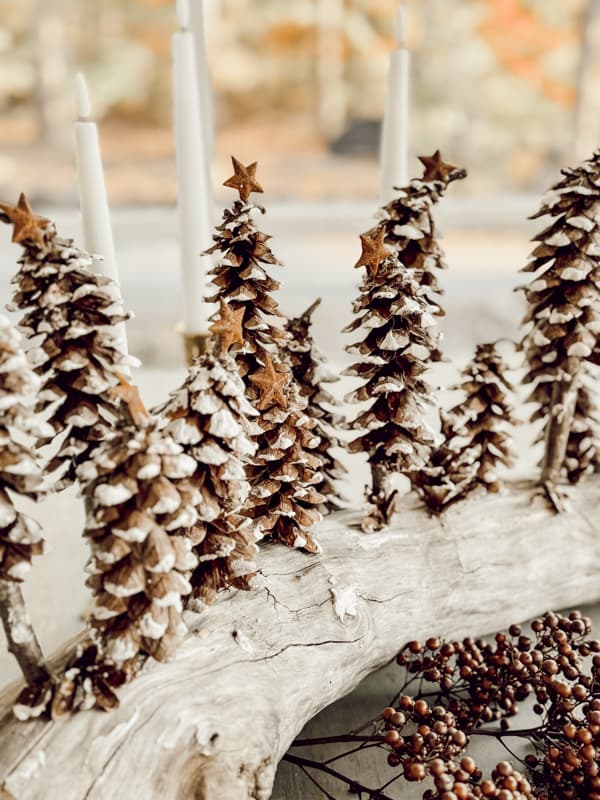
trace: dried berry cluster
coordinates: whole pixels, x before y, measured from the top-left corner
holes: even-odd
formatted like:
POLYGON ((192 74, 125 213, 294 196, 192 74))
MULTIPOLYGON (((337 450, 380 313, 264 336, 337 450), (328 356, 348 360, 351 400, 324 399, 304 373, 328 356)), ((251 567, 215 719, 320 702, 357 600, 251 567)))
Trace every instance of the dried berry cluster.
MULTIPOLYGON (((518 624, 496 635, 492 642, 470 639, 447 642, 432 637, 423 644, 413 640, 396 657, 407 676, 398 694, 371 727, 370 735, 339 737, 338 741, 361 741, 381 748, 398 777, 411 782, 426 782, 423 800, 474 800, 479 797, 511 800, 600 800, 600 642, 591 638, 590 620, 575 610, 567 617, 548 612, 532 622, 528 634, 518 624), (477 736, 487 736, 506 746, 519 738, 529 750, 517 766, 501 760, 488 777, 468 754, 468 746, 477 736), (526 707, 539 717, 539 724, 523 728, 515 727, 514 718, 526 707), (418 686, 416 694, 408 694, 409 687, 418 686)), ((381 800, 389 796, 379 789, 371 795, 381 800)), ((348 778, 348 785, 359 786, 358 782, 348 778)), ((329 737, 329 745, 337 739, 329 737)))

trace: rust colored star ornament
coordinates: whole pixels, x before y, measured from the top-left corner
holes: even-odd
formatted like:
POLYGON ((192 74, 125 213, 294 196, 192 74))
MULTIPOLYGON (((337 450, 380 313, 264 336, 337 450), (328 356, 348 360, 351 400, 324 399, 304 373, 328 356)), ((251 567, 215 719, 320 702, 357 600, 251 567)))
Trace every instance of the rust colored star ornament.
POLYGON ((271 360, 270 356, 266 355, 264 359, 264 366, 249 376, 249 381, 259 389, 259 402, 257 408, 262 411, 274 405, 276 405, 283 409, 287 408, 288 404, 284 389, 285 384, 288 382, 290 376, 287 370, 283 372, 276 370, 271 360))
POLYGON ((256 179, 257 162, 254 162, 247 166, 245 166, 233 156, 231 158, 234 169, 234 175, 224 182, 224 186, 238 190, 241 200, 247 202, 252 192, 263 193, 263 189, 256 179))
POLYGON ((355 265, 355 269, 365 265, 370 276, 375 277, 383 260, 392 254, 384 247, 384 241, 386 233, 384 227, 380 227, 374 235, 364 234, 360 235, 362 250, 361 255, 355 265))
POLYGON ((418 156, 419 159, 424 166, 425 170, 422 181, 441 181, 448 182, 459 178, 463 178, 467 175, 465 170, 454 165, 444 161, 438 149, 432 156, 418 156))
POLYGON ((221 356, 225 356, 233 344, 243 345, 244 341, 242 325, 245 311, 244 307, 234 310, 220 297, 220 307, 219 312, 220 318, 214 322, 209 327, 210 331, 219 337, 219 347, 221 356))
POLYGON ((143 422, 149 419, 150 415, 145 406, 141 398, 138 387, 130 383, 125 376, 118 372, 116 372, 120 384, 110 389, 110 393, 115 397, 121 399, 127 408, 134 424, 138 426, 143 422))
POLYGON ((44 248, 44 238, 43 231, 51 223, 48 219, 34 214, 24 193, 21 192, 17 205, 13 205, 0 203, 0 215, 6 217, 7 221, 13 224, 13 230, 12 241, 20 244, 28 241, 38 245, 40 248, 44 248))

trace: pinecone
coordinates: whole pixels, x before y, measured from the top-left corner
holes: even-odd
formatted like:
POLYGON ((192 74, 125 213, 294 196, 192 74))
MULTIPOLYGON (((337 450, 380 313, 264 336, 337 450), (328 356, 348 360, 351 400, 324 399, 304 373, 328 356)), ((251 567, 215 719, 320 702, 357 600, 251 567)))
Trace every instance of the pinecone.
POLYGON ((286 321, 271 293, 279 289, 280 284, 268 275, 264 265, 280 265, 267 244, 271 237, 256 229, 255 219, 266 211, 252 202, 245 202, 236 200, 231 208, 224 211, 224 221, 218 228, 214 246, 210 248, 209 253, 220 252, 224 255, 212 271, 214 284, 218 291, 208 302, 222 301, 227 304, 230 313, 241 313, 240 325, 243 331, 243 345, 235 354, 242 378, 256 369, 264 353, 277 355, 280 345, 288 338, 283 328, 286 321))
MULTIPOLYGON (((544 198, 541 208, 532 218, 551 216, 553 222, 533 239, 539 243, 523 271, 537 274, 524 290, 529 308, 523 322, 527 330, 521 344, 528 368, 524 381, 534 385, 529 400, 538 406, 531 419, 544 419, 546 445, 542 470, 542 481, 552 502, 560 510, 555 490, 564 469, 585 362, 599 362, 598 336, 600 332, 599 298, 600 270, 600 248, 597 243, 600 214, 600 190, 598 186, 600 167, 600 150, 578 168, 562 170, 563 177, 544 198)), ((585 408, 585 396, 579 404, 580 409, 585 408)), ((580 416, 576 424, 580 429, 583 421, 580 416)), ((570 473, 576 475, 571 466, 570 473)))
POLYGON ((314 552, 318 548, 307 530, 322 517, 315 507, 325 502, 325 498, 312 487, 323 479, 319 470, 323 461, 315 451, 321 439, 313 432, 314 424, 303 412, 307 401, 302 401, 297 384, 285 389, 292 376, 281 362, 281 348, 290 336, 283 328, 286 321, 271 293, 280 287, 267 273, 264 265, 279 264, 267 244, 270 237, 257 230, 254 219, 265 210, 249 201, 250 192, 263 190, 255 180, 256 164, 245 167, 233 157, 235 175, 223 184, 238 189, 240 196, 231 209, 224 212, 224 221, 215 237, 215 244, 209 252, 221 252, 223 257, 213 270, 213 282, 219 291, 210 301, 219 300, 220 306, 211 329, 220 339, 221 353, 236 341, 240 346, 234 353, 244 384, 247 398, 261 414, 256 429, 257 452, 247 471, 252 491, 243 513, 266 535, 275 540, 314 552))
POLYGON ((372 473, 372 490, 369 498, 376 508, 376 512, 365 519, 363 526, 366 530, 376 529, 387 523, 393 510, 392 498, 386 484, 391 474, 400 473, 409 476, 428 462, 435 436, 424 421, 425 406, 432 401, 430 387, 422 377, 427 368, 426 354, 436 350, 437 339, 430 329, 434 322, 429 303, 409 269, 383 248, 383 228, 376 237, 363 236, 363 254, 356 266, 366 265, 368 269, 361 286, 359 298, 353 303, 353 310, 357 317, 343 330, 350 332, 361 329, 364 336, 363 340, 346 348, 349 353, 359 355, 362 360, 345 370, 344 374, 358 376, 365 383, 346 397, 349 402, 370 402, 369 406, 350 425, 351 430, 362 431, 361 435, 348 445, 350 452, 366 452, 372 473))
POLYGON ((44 548, 40 525, 30 517, 15 508, 11 494, 37 500, 43 492, 42 474, 34 453, 23 441, 23 435, 39 434, 40 428, 33 416, 32 407, 39 383, 21 348, 20 336, 4 316, 0 316, 0 557, 0 579, 16 581, 22 581, 29 570, 33 556, 41 554, 44 548))
POLYGON ((102 657, 119 668, 127 669, 138 656, 150 655, 158 660, 166 660, 172 656, 186 629, 182 619, 183 600, 192 590, 188 577, 197 564, 190 539, 182 532, 195 525, 203 498, 201 490, 192 479, 198 468, 196 460, 184 452, 167 432, 160 429, 160 420, 147 415, 133 388, 124 384, 115 394, 125 399, 130 411, 130 420, 125 417, 111 439, 97 447, 93 460, 80 465, 77 474, 86 500, 87 516, 85 534, 91 546, 88 583, 96 600, 91 622, 99 643, 102 657))
POLYGON ((258 451, 247 471, 252 490, 244 512, 270 540, 283 543, 290 547, 301 548, 313 553, 318 552, 319 546, 310 533, 313 526, 323 518, 318 509, 326 501, 317 488, 322 481, 321 460, 315 453, 320 441, 315 431, 315 421, 305 413, 306 404, 288 370, 280 364, 277 370, 267 355, 264 366, 248 377, 256 389, 255 405, 261 413, 257 421, 258 437, 258 451))
MULTIPOLYGON (((419 157, 425 168, 422 179, 413 179, 407 187, 398 190, 398 196, 382 209, 382 219, 377 227, 385 230, 385 243, 406 267, 420 286, 431 308, 431 312, 441 317, 445 313, 437 298, 444 293, 438 282, 437 270, 447 268, 444 252, 440 245, 432 209, 442 197, 451 181, 466 178, 466 170, 444 163, 438 150, 432 157, 419 157)), ((431 353, 432 360, 439 361, 443 358, 440 350, 436 348, 431 353)))
POLYGON ((55 488, 61 489, 73 482, 77 465, 87 460, 95 446, 109 436, 115 423, 118 405, 108 390, 118 384, 117 369, 134 361, 120 353, 115 344, 115 326, 130 318, 122 311, 115 282, 92 272, 93 258, 75 247, 72 241, 59 238, 52 223, 33 214, 25 197, 21 195, 18 206, 0 204, 1 218, 14 224, 13 239, 23 246, 20 268, 13 280, 16 287, 9 310, 26 312, 18 325, 29 341, 27 349, 29 359, 41 379, 42 385, 35 411, 48 418, 52 433, 38 441, 38 448, 51 442, 58 436, 64 434, 58 450, 48 465, 48 471, 55 474, 55 488))
POLYGON ((565 462, 565 467, 568 479, 571 484, 576 484, 587 474, 600 471, 600 410, 594 396, 596 391, 592 384, 592 377, 588 373, 589 368, 584 370, 578 391, 570 433, 568 441, 565 462))
POLYGON ((166 431, 182 449, 196 461, 196 470, 191 479, 202 495, 196 523, 185 533, 191 539, 198 562, 190 578, 194 596, 209 604, 218 591, 228 587, 247 588, 255 570, 254 560, 257 550, 252 523, 238 513, 248 497, 249 487, 245 474, 245 465, 256 450, 256 445, 250 437, 252 432, 250 420, 258 415, 244 396, 244 386, 232 357, 204 354, 191 368, 182 386, 171 394, 171 399, 156 410, 167 422, 166 431))
POLYGON ((507 368, 494 343, 478 345, 473 360, 463 371, 464 381, 454 389, 460 389, 466 394, 465 399, 451 409, 449 413, 442 415, 442 444, 432 452, 430 464, 419 470, 412 476, 413 484, 431 510, 438 513, 465 497, 479 486, 483 486, 488 492, 497 492, 502 487, 497 474, 498 466, 512 467, 515 457, 507 427, 516 424, 507 395, 514 391, 506 376, 507 368))
POLYGON ((312 313, 321 301, 319 299, 300 316, 289 320, 286 326, 290 338, 285 344, 285 358, 300 389, 300 393, 307 401, 306 413, 315 423, 314 431, 321 438, 315 450, 322 460, 321 472, 323 476, 322 481, 314 487, 326 498, 326 502, 320 510, 324 512, 340 508, 339 494, 335 482, 347 475, 347 469, 333 456, 332 449, 344 446, 335 432, 343 422, 342 416, 332 411, 339 405, 336 399, 324 388, 323 384, 338 381, 339 377, 326 369, 326 358, 316 346, 310 331, 312 313))

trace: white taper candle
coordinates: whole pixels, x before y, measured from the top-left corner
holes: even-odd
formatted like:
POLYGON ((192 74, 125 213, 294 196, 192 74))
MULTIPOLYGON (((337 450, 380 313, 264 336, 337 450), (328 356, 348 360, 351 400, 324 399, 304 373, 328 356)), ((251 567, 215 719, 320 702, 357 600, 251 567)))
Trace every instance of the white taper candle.
MULTIPOLYGON (((87 85, 83 73, 77 73, 75 81, 75 91, 77 119, 74 125, 76 162, 85 249, 91 254, 102 256, 101 260, 94 261, 94 268, 100 273, 114 280, 120 290, 119 278, 108 202, 105 184, 97 125, 91 118, 91 107, 87 85)), ((117 326, 116 335, 117 346, 127 356, 127 342, 125 324, 117 326)), ((122 371, 127 372, 126 366, 122 371)))
POLYGON ((174 114, 178 187, 178 203, 181 261, 184 295, 184 331, 189 334, 207 333, 210 309, 205 300, 208 282, 207 273, 212 264, 212 258, 202 254, 211 244, 213 210, 206 153, 205 132, 201 123, 194 40, 193 35, 189 29, 190 17, 188 0, 177 0, 177 17, 180 30, 173 35, 173 70, 174 114))
POLYGON ((196 0, 192 7, 190 25, 194 35, 196 54, 198 86, 199 90, 201 123, 205 136, 206 159, 210 178, 210 170, 214 157, 215 120, 214 99, 209 66, 206 39, 206 22, 207 18, 205 0, 196 0))
POLYGON ((407 181, 409 104, 410 53, 406 46, 404 6, 400 6, 397 13, 395 31, 398 46, 391 52, 387 95, 382 130, 380 160, 380 198, 382 205, 388 202, 394 197, 394 187, 405 185, 407 181))

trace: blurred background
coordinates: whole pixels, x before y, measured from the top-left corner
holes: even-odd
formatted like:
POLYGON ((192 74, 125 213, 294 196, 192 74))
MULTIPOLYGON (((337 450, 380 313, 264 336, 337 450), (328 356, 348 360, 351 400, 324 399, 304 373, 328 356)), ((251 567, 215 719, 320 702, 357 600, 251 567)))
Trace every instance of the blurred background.
MULTIPOLYGON (((468 166, 472 177, 461 191, 494 193, 539 190, 562 162, 580 158, 595 146, 600 123, 600 3, 596 0, 455 0, 406 0, 408 40, 412 52, 411 155, 441 147, 455 160, 468 166)), ((218 124, 216 173, 224 177, 226 157, 234 150, 243 158, 258 158, 270 198, 311 199, 374 199, 377 185, 375 163, 397 0, 205 0, 203 4, 218 124)), ((110 197, 115 205, 171 203, 175 197, 171 111, 170 34, 176 25, 173 0, 0 0, 0 190, 3 196, 23 187, 35 199, 71 204, 76 198, 72 152, 73 76, 76 67, 85 70, 101 132, 110 197)), ((193 14, 202 14, 200 0, 192 0, 193 14)))
MULTIPOLYGON (((558 178, 560 167, 583 159, 600 144, 600 0, 406 0, 408 44, 411 50, 410 173, 422 174, 416 156, 440 149, 447 160, 468 167, 469 179, 453 185, 436 210, 450 269, 440 277, 445 290, 444 346, 450 360, 430 371, 432 384, 447 387, 455 383, 476 342, 504 337, 503 350, 519 376, 520 357, 508 343, 518 337, 524 302, 514 290, 531 246, 528 239, 542 223, 526 221, 538 206, 540 194, 558 178)), ((353 267, 360 252, 358 234, 371 226, 378 203, 378 148, 397 1, 388 0, 190 0, 195 23, 204 18, 217 121, 213 176, 218 207, 233 200, 235 194, 220 185, 231 174, 230 153, 247 163, 257 159, 268 213, 261 224, 284 267, 272 270, 283 285, 278 298, 286 315, 300 314, 318 295, 324 299, 315 316, 314 335, 336 371, 347 364, 341 328, 348 323, 360 274, 353 267)), ((144 361, 136 376, 148 406, 160 401, 184 376, 182 341, 176 329, 182 306, 178 253, 171 81, 171 35, 176 28, 174 0, 0 0, 0 199, 13 202, 24 189, 37 211, 56 220, 60 234, 82 240, 73 149, 74 73, 82 68, 88 80, 94 113, 98 120, 124 301, 137 317, 128 324, 130 350, 144 361)), ((82 625, 81 615, 89 601, 81 572, 88 554, 80 535, 84 513, 74 491, 52 497, 30 512, 42 521, 53 552, 36 562, 25 589, 45 650, 50 651, 82 625)), ((377 676, 317 722, 317 729, 338 729, 344 714, 360 714, 390 687, 377 676)), ((7 302, 20 248, 10 244, 10 227, 0 225, 0 306, 7 302)), ((539 453, 531 445, 535 433, 524 424, 514 432, 522 455, 514 475, 531 475, 539 453)), ((284 768, 275 798, 308 800, 318 795, 284 768)), ((368 473, 363 459, 340 453, 350 468, 348 496, 359 498, 368 473)), ((16 676, 16 668, 0 646, 0 685, 16 676)), ((332 388, 339 398, 354 384, 346 378, 332 388)), ((439 402, 448 405, 457 396, 442 390, 439 402)))

